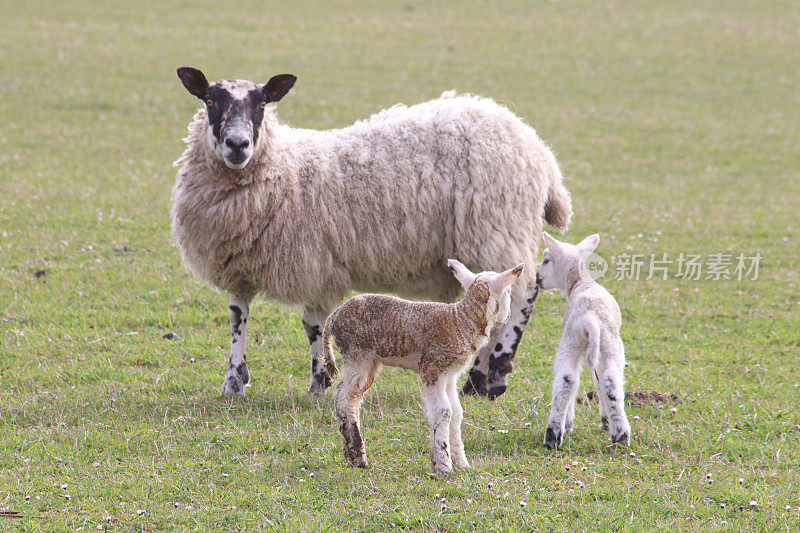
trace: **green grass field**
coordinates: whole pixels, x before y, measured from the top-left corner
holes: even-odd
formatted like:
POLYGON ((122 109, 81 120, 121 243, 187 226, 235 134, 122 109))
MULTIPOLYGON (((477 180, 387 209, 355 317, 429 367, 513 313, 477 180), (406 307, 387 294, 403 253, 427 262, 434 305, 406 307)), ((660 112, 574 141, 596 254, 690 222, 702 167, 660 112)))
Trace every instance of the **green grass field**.
POLYGON ((387 530, 798 530, 800 516, 800 7, 793 1, 555 2, 284 2, 38 2, 0 2, 0 396, 0 530, 387 530), (308 352, 298 310, 261 300, 252 308, 248 357, 254 382, 243 399, 218 396, 228 351, 227 298, 195 281, 182 265, 169 233, 169 197, 186 127, 199 102, 184 91, 174 71, 180 65, 197 66, 213 79, 237 77, 266 81, 273 73, 294 72, 299 82, 278 107, 281 118, 297 127, 339 127, 398 102, 416 103, 453 88, 499 99, 527 120, 555 150, 574 199, 574 224, 565 239, 575 242, 593 231, 601 233, 600 255, 611 260, 628 254, 761 255, 758 280, 681 280, 673 263, 668 280, 603 280, 622 306, 628 389, 678 393, 683 403, 651 403, 628 408, 634 430, 630 448, 612 448, 592 405, 578 405, 575 431, 556 454, 540 446, 549 406, 550 372, 566 298, 558 293, 541 295, 506 394, 495 402, 465 398, 464 438, 473 469, 451 476, 433 477, 427 455, 427 429, 416 375, 386 368, 366 398, 362 418, 372 468, 364 472, 346 467, 329 397, 307 396, 308 352))

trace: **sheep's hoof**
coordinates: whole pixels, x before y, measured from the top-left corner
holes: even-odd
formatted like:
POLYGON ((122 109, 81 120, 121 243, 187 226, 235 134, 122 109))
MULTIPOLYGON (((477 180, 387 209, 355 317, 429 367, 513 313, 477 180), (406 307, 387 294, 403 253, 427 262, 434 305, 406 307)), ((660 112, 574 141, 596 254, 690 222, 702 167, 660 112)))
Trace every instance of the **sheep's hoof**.
POLYGON ((244 396, 244 384, 241 378, 237 375, 228 375, 225 380, 222 386, 221 391, 221 395, 239 395, 244 396))
POLYGON ((361 456, 347 457, 352 467, 365 469, 369 467, 369 463, 365 455, 359 455, 361 456))
POLYGON ((496 370, 490 370, 488 376, 487 380, 488 396, 490 400, 493 400, 505 393, 507 389, 507 373, 502 373, 496 370))
POLYGON ((486 382, 486 375, 475 369, 471 369, 468 375, 468 377, 462 389, 462 394, 467 395, 476 395, 485 396, 487 395, 486 382))
POLYGON ((556 430, 553 426, 548 426, 546 430, 544 442, 544 446, 550 450, 557 450, 560 445, 562 444, 563 434, 560 430, 556 430))
POLYGON ((609 424, 608 419, 606 416, 602 416, 604 417, 601 417, 601 426, 602 430, 607 431, 609 428, 609 424))
POLYGON ((459 457, 453 456, 453 468, 460 470, 469 469, 470 465, 468 461, 465 456, 463 457, 459 457))

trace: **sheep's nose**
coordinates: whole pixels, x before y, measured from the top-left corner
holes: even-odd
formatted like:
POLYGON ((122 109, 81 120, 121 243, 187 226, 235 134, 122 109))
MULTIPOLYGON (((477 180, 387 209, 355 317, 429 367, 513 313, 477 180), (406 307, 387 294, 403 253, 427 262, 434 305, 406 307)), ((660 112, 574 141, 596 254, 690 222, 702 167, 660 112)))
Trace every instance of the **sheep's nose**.
POLYGON ((231 149, 239 151, 248 148, 250 144, 250 140, 246 138, 237 138, 227 137, 225 140, 225 145, 231 149))

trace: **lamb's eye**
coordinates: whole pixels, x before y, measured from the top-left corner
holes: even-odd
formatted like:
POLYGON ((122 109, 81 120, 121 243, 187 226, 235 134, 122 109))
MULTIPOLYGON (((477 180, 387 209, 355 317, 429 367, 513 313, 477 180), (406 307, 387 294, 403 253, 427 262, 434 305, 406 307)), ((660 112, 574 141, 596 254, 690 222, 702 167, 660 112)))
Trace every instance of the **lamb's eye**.
POLYGON ((267 104, 265 101, 261 101, 259 105, 261 109, 265 109, 265 108, 267 104))
POLYGON ((543 265, 549 263, 550 259, 549 258, 545 258, 542 263, 543 265))
POLYGON ((501 303, 497 302, 496 305, 495 313, 499 312, 500 304, 501 303))
POLYGON ((211 99, 209 99, 205 100, 205 102, 208 107, 212 107, 214 103, 215 102, 211 99))

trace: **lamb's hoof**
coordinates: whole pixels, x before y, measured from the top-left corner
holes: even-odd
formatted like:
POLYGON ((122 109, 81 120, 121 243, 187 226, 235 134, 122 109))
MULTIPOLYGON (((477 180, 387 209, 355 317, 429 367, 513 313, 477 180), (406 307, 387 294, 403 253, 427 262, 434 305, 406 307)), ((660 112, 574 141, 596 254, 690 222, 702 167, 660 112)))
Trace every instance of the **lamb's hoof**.
POLYGON ((453 468, 458 470, 462 470, 469 469, 470 465, 466 457, 453 457, 453 468))
POLYGON ((611 436, 612 442, 615 444, 620 444, 628 446, 630 441, 629 433, 624 431, 620 433, 611 436))
POLYGON ((563 437, 563 433, 550 426, 548 426, 546 430, 544 442, 544 446, 550 450, 557 450, 561 446, 563 437))
POLYGON ((566 422, 565 420, 564 433, 568 434, 572 432, 574 427, 574 420, 567 420, 566 422))
POLYGON ((221 388, 221 395, 239 395, 244 396, 244 384, 242 380, 238 374, 228 374, 221 388))
POLYGON ((433 463, 432 466, 433 471, 438 474, 448 474, 453 472, 453 465, 444 463, 433 463))
POLYGON ((320 372, 312 375, 311 382, 309 389, 309 393, 315 395, 323 395, 332 383, 330 376, 325 372, 320 372))
POLYGON ((609 425, 608 418, 604 416, 602 417, 601 418, 601 426, 602 430, 606 431, 609 429, 609 425))
POLYGON ((486 376, 476 369, 471 369, 468 375, 468 377, 462 389, 462 394, 467 395, 473 395, 486 396, 488 393, 486 387, 486 376))
POLYGON ((361 453, 351 453, 350 450, 345 449, 344 453, 345 457, 351 466, 364 469, 368 468, 369 464, 365 454, 361 453))

